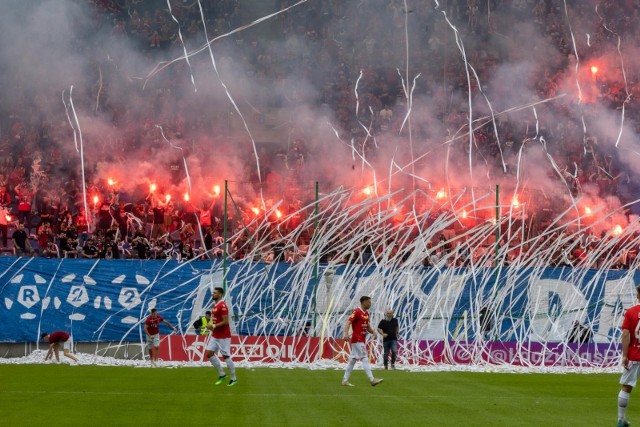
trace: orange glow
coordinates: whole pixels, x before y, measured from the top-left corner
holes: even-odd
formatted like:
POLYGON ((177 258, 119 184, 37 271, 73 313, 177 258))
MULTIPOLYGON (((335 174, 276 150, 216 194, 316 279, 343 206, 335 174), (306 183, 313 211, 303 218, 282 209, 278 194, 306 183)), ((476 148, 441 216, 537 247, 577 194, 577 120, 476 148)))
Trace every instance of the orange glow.
POLYGON ((618 224, 613 229, 612 233, 614 236, 618 236, 623 233, 621 232, 623 231, 622 226, 618 224))
POLYGON ((398 222, 402 221, 403 217, 403 215, 401 209, 396 206, 394 206, 392 210, 393 210, 393 220, 397 222, 398 222))
POLYGON ((447 197, 447 193, 443 188, 436 193, 436 199, 440 200, 448 198, 447 197))
POLYGON ((184 196, 184 200, 188 202, 190 199, 190 197, 188 193, 185 193, 184 196))
POLYGON ((371 186, 367 186, 369 187, 365 187, 362 191, 365 195, 369 196, 373 194, 373 188, 372 190, 371 186))
POLYGON ((462 218, 465 219, 468 217, 468 214, 466 210, 463 210, 462 214, 461 215, 462 218))
POLYGON ((169 194, 168 193, 165 197, 166 202, 168 203, 171 199, 171 195, 169 194))
POLYGON ((5 219, 10 222, 11 220, 12 222, 12 217, 9 215, 5 215, 5 219))
POLYGON ((221 189, 219 185, 214 185, 213 189, 214 193, 214 194, 217 198, 220 194, 221 189))
POLYGON ((108 185, 111 186, 115 185, 115 181, 111 178, 108 178, 107 181, 108 185))
POLYGON ((592 212, 591 208, 587 206, 587 207, 584 208, 585 215, 589 216, 593 213, 592 212))
POLYGON ((158 186, 154 183, 153 182, 150 186, 150 192, 152 193, 156 191, 157 187, 158 186))
POLYGON ((593 75, 597 74, 599 70, 598 71, 598 67, 594 65, 595 66, 591 66, 590 70, 593 75))
POLYGON ((96 194, 93 198, 93 201, 94 205, 97 205, 99 201, 99 198, 96 194))
POLYGON ((282 216, 282 214, 280 210, 276 209, 275 212, 277 218, 280 219, 282 216))
POLYGON ((258 208, 254 207, 251 208, 251 209, 254 214, 257 215, 259 214, 260 210, 258 208))
POLYGON ((512 205, 515 209, 516 208, 520 206, 520 203, 517 196, 514 196, 512 200, 512 205))

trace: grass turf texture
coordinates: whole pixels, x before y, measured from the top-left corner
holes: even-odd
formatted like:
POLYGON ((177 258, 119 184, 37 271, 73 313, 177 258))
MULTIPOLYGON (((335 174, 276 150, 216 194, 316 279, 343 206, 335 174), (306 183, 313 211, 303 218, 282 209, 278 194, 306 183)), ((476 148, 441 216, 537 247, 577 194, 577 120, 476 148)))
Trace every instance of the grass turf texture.
MULTIPOLYGON (((238 369, 238 386, 231 387, 213 385, 217 376, 213 368, 183 368, 179 369, 51 365, 0 365, 0 417, 2 426, 70 425, 77 426, 190 426, 201 425, 268 426, 369 426, 374 425, 419 426, 559 426, 563 425, 596 426, 615 426, 619 375, 504 374, 447 372, 424 373, 374 370, 375 375, 385 379, 378 387, 371 387, 363 371, 354 371, 350 380, 356 387, 341 387, 342 370, 312 371, 300 369, 238 369)), ((628 415, 633 424, 640 424, 640 400, 632 394, 628 415)))

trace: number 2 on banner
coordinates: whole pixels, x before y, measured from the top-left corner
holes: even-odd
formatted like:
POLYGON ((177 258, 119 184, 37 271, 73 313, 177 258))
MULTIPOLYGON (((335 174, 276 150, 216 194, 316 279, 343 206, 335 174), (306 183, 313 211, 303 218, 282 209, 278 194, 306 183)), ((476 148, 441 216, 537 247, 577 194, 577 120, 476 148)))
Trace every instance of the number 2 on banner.
POLYGON ((129 290, 127 290, 124 294, 126 298, 125 301, 126 304, 130 304, 134 302, 135 294, 133 291, 129 290))
POLYGON ((131 309, 138 305, 141 302, 138 290, 136 288, 126 287, 121 289, 118 301, 123 307, 127 309, 131 309))
POLYGON ((72 301, 75 302, 80 302, 83 294, 83 292, 82 288, 74 288, 71 293, 73 296, 72 301))
POLYGON ((72 286, 69 291, 67 298, 67 302, 71 305, 77 308, 88 302, 89 298, 86 288, 83 286, 72 286))

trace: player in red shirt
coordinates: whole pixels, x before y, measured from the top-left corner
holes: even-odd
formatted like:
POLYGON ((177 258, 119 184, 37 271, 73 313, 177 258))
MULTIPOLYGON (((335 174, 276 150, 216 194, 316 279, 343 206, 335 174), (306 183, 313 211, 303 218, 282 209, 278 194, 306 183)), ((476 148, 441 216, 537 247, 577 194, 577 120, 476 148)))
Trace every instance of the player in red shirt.
POLYGON ((149 352, 152 363, 155 363, 158 359, 159 348, 160 344, 159 331, 159 327, 160 323, 163 323, 170 327, 175 333, 176 328, 170 323, 157 314, 157 311, 154 307, 151 311, 151 315, 146 319, 144 329, 147 336, 147 342, 146 347, 149 352))
MULTIPOLYGON (((618 420, 617 427, 626 427, 630 425, 626 418, 626 411, 631 391, 636 385, 638 376, 640 372, 640 343, 639 339, 640 331, 640 305, 635 305, 625 312, 622 324, 622 334, 621 338, 622 352, 622 364, 624 371, 620 379, 621 389, 618 396, 618 420)), ((640 285, 636 289, 636 298, 640 301, 640 285)))
POLYGON ((63 346, 63 355, 75 361, 76 362, 80 362, 77 358, 71 354, 71 347, 72 341, 69 334, 63 331, 56 331, 50 334, 46 332, 42 333, 41 336, 42 339, 50 343, 49 350, 45 358, 45 361, 52 358, 54 351, 57 362, 60 362, 59 354, 59 350, 61 345, 63 346))
POLYGON ((207 343, 205 356, 217 370, 219 374, 218 380, 214 383, 218 385, 222 384, 226 378, 226 374, 221 364, 217 354, 219 352, 224 360, 229 370, 230 376, 230 381, 228 386, 235 386, 237 382, 235 366, 232 360, 230 351, 231 333, 229 322, 229 313, 227 305, 222 299, 224 295, 224 289, 220 287, 216 287, 212 294, 215 303, 212 309, 212 322, 207 325, 206 328, 212 331, 208 339, 207 343))
POLYGON ((364 369, 373 387, 379 384, 384 380, 374 378, 368 358, 365 345, 367 332, 371 333, 376 340, 377 334, 370 324, 368 311, 371 306, 371 298, 363 295, 360 299, 361 306, 354 310, 346 323, 344 339, 350 340, 351 346, 351 350, 348 363, 342 381, 342 386, 354 386, 349 382, 349 378, 357 360, 361 360, 364 369), (349 336, 350 328, 353 333, 349 336))

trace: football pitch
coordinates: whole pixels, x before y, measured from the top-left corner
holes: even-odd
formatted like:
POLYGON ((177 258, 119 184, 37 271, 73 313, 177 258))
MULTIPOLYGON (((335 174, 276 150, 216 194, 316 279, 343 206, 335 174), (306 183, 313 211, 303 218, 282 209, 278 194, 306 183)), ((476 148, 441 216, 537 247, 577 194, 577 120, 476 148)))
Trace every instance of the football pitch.
MULTIPOLYGON (((212 380, 217 376, 213 368, 150 368, 50 365, 0 365, 0 426, 220 426, 454 426, 615 426, 619 375, 609 374, 530 374, 442 372, 373 371, 385 382, 372 388, 362 370, 354 371, 350 380, 356 387, 341 387, 342 370, 275 369, 271 368, 239 369, 237 387, 215 386, 212 380)), ((632 395, 627 415, 633 424, 640 425, 640 399, 632 395)))

